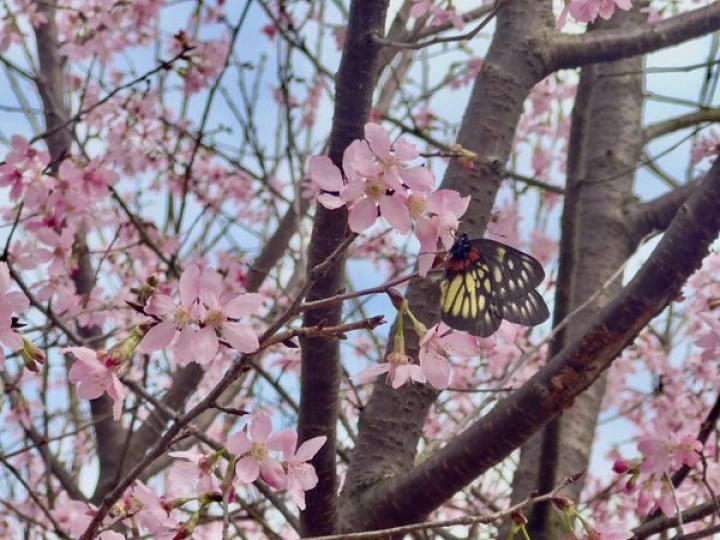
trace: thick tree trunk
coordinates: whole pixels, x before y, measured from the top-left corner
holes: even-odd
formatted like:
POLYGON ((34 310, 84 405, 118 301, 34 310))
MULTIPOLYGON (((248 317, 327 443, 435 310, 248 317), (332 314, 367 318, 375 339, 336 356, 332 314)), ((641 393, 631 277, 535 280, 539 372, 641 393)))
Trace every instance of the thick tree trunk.
MULTIPOLYGON (((533 87, 546 75, 549 51, 548 31, 552 23, 549 3, 524 0, 502 3, 498 13, 497 30, 487 56, 473 88, 457 139, 459 144, 478 155, 472 168, 465 167, 456 161, 451 161, 441 186, 472 196, 470 206, 463 220, 462 229, 475 238, 483 235, 500 185, 524 102, 533 87)), ((372 394, 360 417, 359 435, 342 494, 341 525, 342 530, 359 530, 380 526, 390 522, 363 505, 368 488, 413 467, 418 442, 428 411, 436 396, 435 392, 426 385, 410 385, 394 390, 381 381, 375 384, 372 394)), ((409 286, 407 295, 412 311, 429 326, 438 320, 438 288, 429 282, 415 282, 409 286)), ((417 359, 418 342, 414 331, 409 325, 405 332, 407 353, 417 359)))
MULTIPOLYGON (((564 210, 557 305, 555 312, 555 325, 591 297, 597 295, 589 306, 574 316, 566 330, 557 337, 551 348, 550 358, 569 342, 578 338, 604 305, 610 301, 621 288, 621 279, 616 279, 609 287, 603 288, 632 252, 634 248, 627 210, 631 201, 635 166, 639 160, 643 143, 641 124, 643 99, 642 92, 643 57, 635 57, 626 60, 589 66, 583 69, 574 111, 568 162, 568 177, 564 210)), ((562 479, 587 468, 601 403, 605 389, 605 376, 601 376, 596 383, 576 399, 574 405, 537 434, 523 447, 513 486, 513 501, 521 500, 534 490, 547 492, 562 479)), ((567 531, 550 505, 538 505, 530 516, 529 530, 533 539, 557 539, 566 537, 567 531)), ((645 15, 636 10, 631 12, 618 11, 610 21, 596 24, 598 29, 633 27, 644 22, 645 15)), ((565 494, 577 501, 583 484, 579 481, 566 488, 565 494)))

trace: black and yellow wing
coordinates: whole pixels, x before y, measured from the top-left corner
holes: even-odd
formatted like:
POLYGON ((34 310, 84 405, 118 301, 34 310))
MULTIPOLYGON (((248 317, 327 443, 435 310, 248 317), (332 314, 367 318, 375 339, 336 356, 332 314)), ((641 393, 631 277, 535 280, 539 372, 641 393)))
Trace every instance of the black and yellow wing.
POLYGON ((445 274, 441 282, 441 318, 450 327, 483 337, 489 336, 497 330, 502 319, 529 326, 540 324, 549 317, 549 312, 543 299, 535 289, 544 279, 545 274, 541 264, 529 255, 496 241, 484 239, 471 240, 463 233, 451 248, 445 267, 445 274))

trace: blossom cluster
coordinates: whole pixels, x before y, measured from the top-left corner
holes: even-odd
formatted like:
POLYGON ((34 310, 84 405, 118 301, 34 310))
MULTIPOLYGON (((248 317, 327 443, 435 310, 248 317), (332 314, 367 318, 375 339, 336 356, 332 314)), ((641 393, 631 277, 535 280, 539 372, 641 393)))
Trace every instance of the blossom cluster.
POLYGON ((389 133, 377 123, 368 123, 365 127, 365 138, 353 141, 343 153, 342 171, 326 156, 312 156, 309 161, 310 177, 318 197, 318 202, 328 209, 337 209, 346 205, 349 210, 348 225, 353 232, 360 233, 371 227, 381 215, 397 233, 408 234, 412 229, 420 244, 419 271, 422 276, 429 272, 440 240, 446 250, 451 246, 459 224, 459 219, 467 210, 470 199, 453 190, 434 190, 435 179, 431 171, 423 166, 412 166, 407 163, 420 157, 417 148, 402 137, 392 144, 389 133))
MULTIPOLYGON (((179 487, 176 498, 158 497, 150 487, 138 480, 116 505, 113 513, 114 519, 142 529, 154 538, 191 538, 197 521, 194 517, 211 504, 225 500, 233 502, 241 491, 260 479, 275 490, 285 490, 300 509, 305 509, 305 492, 314 488, 318 482, 316 471, 310 461, 326 442, 325 436, 311 438, 298 446, 297 434, 289 429, 273 433, 271 416, 265 410, 254 414, 246 429, 230 436, 221 450, 205 454, 199 450, 173 451, 168 454, 176 460, 170 473, 174 485, 179 487), (193 501, 201 507, 188 519, 182 508, 193 501), (225 462, 231 464, 223 468, 225 462)), ((68 500, 53 512, 55 519, 76 537, 80 536, 88 526, 95 512, 94 507, 80 501, 68 500)), ((98 537, 104 540, 118 540, 125 537, 107 532, 98 537)))

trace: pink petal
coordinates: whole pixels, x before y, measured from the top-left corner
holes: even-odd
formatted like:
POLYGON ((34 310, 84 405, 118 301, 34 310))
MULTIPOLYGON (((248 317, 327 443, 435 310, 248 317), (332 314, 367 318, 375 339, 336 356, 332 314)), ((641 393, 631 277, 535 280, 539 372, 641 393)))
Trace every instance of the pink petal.
POLYGON ((361 233, 373 225, 377 219, 378 215, 377 207, 374 202, 367 198, 363 198, 352 206, 349 213, 348 223, 351 230, 356 233, 361 233))
POLYGON ((238 351, 246 354, 254 352, 259 349, 259 342, 257 336, 251 327, 233 322, 225 322, 223 325, 222 337, 228 341, 233 348, 238 351))
POLYGON ((190 264, 183 272, 180 278, 180 291, 182 304, 189 307, 200 295, 200 287, 199 283, 200 273, 200 267, 196 264, 190 264))
POLYGON ((318 478, 314 467, 310 466, 310 467, 305 468, 295 475, 300 484, 301 488, 305 491, 312 489, 316 486, 318 482, 318 478))
POLYGON ((191 350, 195 361, 204 365, 209 363, 213 360, 217 353, 219 348, 219 344, 215 330, 213 327, 208 326, 195 333, 195 334, 191 343, 191 350))
POLYGON ((105 367, 98 361, 96 352, 86 347, 68 347, 63 350, 64 353, 71 353, 81 362, 87 366, 95 370, 100 370, 104 371, 105 367))
POLYGON ((434 354, 424 354, 421 349, 420 358, 420 363, 422 372, 432 386, 438 389, 446 389, 450 380, 451 370, 449 362, 444 357, 434 354))
POLYGON ((194 338, 195 330, 189 326, 182 329, 179 334, 176 344, 173 349, 178 358, 180 364, 184 366, 196 360, 192 352, 192 345, 194 338))
POLYGON ((367 123, 364 130, 365 134, 365 138, 368 142, 374 154, 381 158, 386 158, 390 156, 391 141, 388 132, 383 127, 375 123, 367 123))
POLYGON ((327 191, 338 192, 343 188, 343 181, 341 173, 339 169, 328 156, 311 156, 309 162, 309 169, 312 180, 323 189, 327 191))
POLYGON ((295 456, 298 461, 306 462, 311 460, 324 444, 327 440, 327 436, 318 436, 304 442, 298 449, 295 456))
POLYGON ((166 348, 170 344, 176 333, 174 321, 166 320, 150 328, 138 345, 136 351, 143 353, 150 353, 157 350, 166 348))
POLYGON ((410 161, 415 159, 420 155, 415 145, 407 141, 404 137, 400 137, 395 144, 395 154, 397 159, 401 161, 410 161))
POLYGON ((9 288, 12 282, 8 266, 5 262, 0 262, 0 293, 3 292, 9 288))
POLYGON ((297 440, 297 436, 295 432, 291 430, 283 430, 272 434, 271 433, 266 442, 266 446, 271 450, 284 452, 289 447, 293 447, 297 440))
POLYGON ((236 478, 242 483, 251 483, 258 479, 260 468, 256 459, 250 455, 237 460, 235 471, 236 478))
POLYGON ((290 434, 284 438, 283 441, 285 445, 282 449, 282 451, 286 460, 292 457, 294 454, 297 443, 297 435, 294 431, 286 430, 290 434))
POLYGON ((223 290, 223 279, 221 275, 212 269, 206 268, 201 273, 199 282, 200 286, 200 298, 207 304, 210 309, 216 309, 219 305, 219 300, 223 290))
POLYGON ((343 160, 343 169, 349 180, 356 181, 363 177, 367 178, 376 176, 380 173, 381 169, 378 163, 376 163, 376 158, 365 140, 356 140, 348 146, 344 153, 343 160))
POLYGON ((256 313, 262 306, 265 300, 263 295, 256 293, 246 293, 235 297, 224 305, 224 311, 228 317, 237 319, 247 315, 256 313))
POLYGON ((252 444, 247 436, 244 432, 239 432, 234 435, 228 438, 225 444, 225 446, 229 451, 237 456, 241 456, 252 449, 252 444))
POLYGON ((10 329, 0 331, 0 342, 6 346, 14 351, 18 351, 22 349, 24 345, 22 336, 10 329))
POLYGON ((252 436, 253 441, 264 443, 268 438, 272 430, 272 423, 270 415, 266 411, 262 411, 255 414, 250 424, 250 433, 252 436))
POLYGON ((324 207, 330 210, 334 210, 339 208, 345 205, 345 201, 341 198, 337 196, 326 193, 322 193, 317 198, 318 202, 324 207))
POLYGON ((390 368, 390 364, 386 362, 385 363, 373 365, 359 372, 351 378, 358 384, 362 384, 374 381, 380 374, 387 373, 390 368))
POLYGON ((379 204, 382 216, 392 227, 402 234, 406 234, 410 231, 411 223, 409 211, 405 201, 402 197, 396 195, 391 197, 387 195, 382 197, 379 204))
POLYGON ((145 313, 157 316, 164 318, 169 314, 173 313, 176 308, 176 305, 173 299, 169 296, 157 293, 150 298, 145 307, 145 313))
POLYGON ((276 461, 268 458, 260 464, 260 476, 267 484, 276 489, 284 489, 286 482, 286 476, 282 465, 276 461))
POLYGON ((400 171, 400 175, 404 183, 412 190, 419 193, 428 193, 432 191, 434 187, 434 177, 431 171, 427 167, 418 166, 420 167, 415 167, 403 169, 400 171))

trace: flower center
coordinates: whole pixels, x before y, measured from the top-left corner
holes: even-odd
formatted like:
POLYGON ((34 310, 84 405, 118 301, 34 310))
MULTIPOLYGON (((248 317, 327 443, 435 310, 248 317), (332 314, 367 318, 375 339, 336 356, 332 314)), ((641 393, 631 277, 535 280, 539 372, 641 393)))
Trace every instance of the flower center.
POLYGON ((377 180, 367 183, 365 190, 366 195, 371 199, 376 201, 380 199, 386 192, 386 187, 384 182, 377 180))
POLYGON ((189 325, 192 319, 189 311, 184 307, 178 307, 173 314, 173 319, 175 323, 178 328, 183 328, 189 325))
POLYGON ((226 321, 226 317, 224 313, 218 310, 211 310, 208 314, 204 320, 205 324, 218 328, 226 321))
POLYGON ((255 458, 258 463, 264 462, 268 457, 269 453, 267 447, 263 444, 259 443, 255 443, 251 451, 251 455, 255 458))
POLYGON ((424 215, 427 206, 426 201, 423 197, 413 194, 409 198, 408 206, 410 215, 414 220, 424 215))

